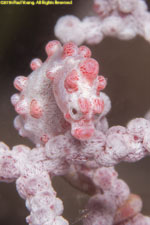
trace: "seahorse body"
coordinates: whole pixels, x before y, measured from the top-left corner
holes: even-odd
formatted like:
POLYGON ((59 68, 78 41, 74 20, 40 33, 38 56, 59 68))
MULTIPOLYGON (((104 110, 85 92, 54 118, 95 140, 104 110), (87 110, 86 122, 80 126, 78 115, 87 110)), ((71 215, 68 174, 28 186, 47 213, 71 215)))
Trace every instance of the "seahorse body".
POLYGON ((71 132, 74 137, 80 140, 84 140, 90 138, 94 132, 94 122, 97 118, 94 114, 99 114, 103 111, 104 103, 99 97, 99 92, 106 86, 106 81, 103 76, 98 76, 99 66, 96 60, 90 58, 91 54, 90 50, 86 47, 82 45, 79 49, 74 43, 68 43, 63 46, 57 41, 50 41, 46 46, 46 52, 48 56, 45 62, 43 64, 40 59, 33 59, 30 65, 32 70, 34 70, 28 77, 20 76, 15 79, 14 84, 15 88, 20 91, 20 94, 16 94, 12 96, 11 100, 19 116, 17 116, 14 122, 15 127, 19 130, 20 135, 27 137, 37 144, 44 144, 51 138, 60 134, 64 134, 71 126, 71 132))

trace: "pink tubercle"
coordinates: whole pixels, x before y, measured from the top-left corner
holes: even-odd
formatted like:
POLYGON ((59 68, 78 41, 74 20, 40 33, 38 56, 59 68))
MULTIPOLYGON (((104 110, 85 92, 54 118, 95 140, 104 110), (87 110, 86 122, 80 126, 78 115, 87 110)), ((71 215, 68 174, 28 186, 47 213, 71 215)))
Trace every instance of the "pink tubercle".
POLYGON ((24 76, 17 76, 14 81, 14 86, 17 90, 22 91, 24 88, 26 84, 28 78, 24 76))
POLYGON ((58 50, 59 47, 60 49, 61 45, 59 41, 55 40, 53 41, 49 41, 46 46, 45 49, 46 52, 49 58, 50 57, 58 50))
POLYGON ((79 106, 82 113, 85 114, 89 113, 90 109, 91 109, 91 105, 90 101, 86 98, 79 98, 78 101, 79 106))
POLYGON ((78 91, 78 86, 77 82, 79 79, 78 75, 76 70, 72 70, 67 76, 64 82, 64 86, 68 93, 72 93, 78 91))
POLYGON ((41 140, 45 145, 49 140, 49 139, 48 135, 44 134, 41 138, 41 140))
POLYGON ((52 81, 54 80, 54 76, 51 70, 48 70, 46 73, 46 77, 52 81))
POLYGON ((98 74, 99 70, 99 65, 97 61, 95 59, 89 58, 90 59, 85 59, 84 61, 79 64, 79 66, 81 73, 85 76, 88 81, 93 82, 96 78, 98 74))
POLYGON ((78 51, 79 55, 80 55, 86 58, 90 58, 91 56, 91 51, 88 47, 84 46, 80 46, 78 51))
POLYGON ((99 92, 105 88, 107 84, 107 83, 106 79, 102 76, 98 76, 97 79, 97 94, 99 94, 99 92))
POLYGON ((37 58, 36 58, 32 60, 30 64, 30 67, 33 71, 41 67, 42 63, 41 59, 37 58))
POLYGON ((15 110, 18 114, 23 115, 25 115, 27 112, 27 104, 25 100, 20 100, 15 106, 15 110))
POLYGON ((102 112, 104 108, 104 101, 97 98, 93 100, 93 111, 94 113, 98 113, 98 114, 102 113, 102 112))
POLYGON ((64 44, 63 49, 63 58, 66 58, 68 56, 73 56, 77 54, 77 51, 78 49, 75 43, 71 42, 67 42, 69 43, 64 44))
POLYGON ((30 108, 30 115, 35 118, 38 119, 42 116, 43 112, 42 108, 40 107, 38 102, 34 99, 31 101, 30 108))
POLYGON ((76 138, 80 140, 86 140, 90 138, 91 138, 94 133, 94 129, 92 128, 78 128, 72 131, 72 135, 76 138))
POLYGON ((70 120, 71 118, 71 116, 69 112, 67 112, 64 116, 64 117, 66 120, 70 120))
POLYGON ((13 106, 14 104, 14 106, 18 103, 20 99, 20 96, 17 92, 15 95, 14 93, 11 97, 11 102, 13 106))

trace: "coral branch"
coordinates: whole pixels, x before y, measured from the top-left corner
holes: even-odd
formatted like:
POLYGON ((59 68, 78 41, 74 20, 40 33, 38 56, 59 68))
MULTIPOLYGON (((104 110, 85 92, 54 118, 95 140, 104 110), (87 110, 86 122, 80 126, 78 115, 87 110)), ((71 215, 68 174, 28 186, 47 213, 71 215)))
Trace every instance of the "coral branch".
POLYGON ((0 181, 9 182, 16 181, 16 186, 19 194, 22 198, 26 200, 26 206, 30 212, 30 216, 27 217, 27 222, 31 225, 37 225, 41 224, 46 225, 67 225, 68 223, 61 215, 63 211, 63 205, 61 200, 56 197, 56 193, 52 187, 51 183, 50 176, 58 174, 63 174, 64 169, 66 173, 66 167, 63 161, 62 166, 60 161, 53 160, 53 163, 47 158, 45 149, 41 148, 33 149, 31 150, 25 146, 21 145, 15 146, 11 151, 4 143, 0 143, 0 181), (60 165, 60 167, 57 166, 60 165))
POLYGON ((27 147, 22 145, 16 146, 12 149, 12 152, 9 148, 9 147, 2 142, 0 142, 0 181, 9 182, 15 181, 20 175, 20 165, 22 160, 26 160, 24 158, 29 151, 29 147, 28 149, 27 147))
POLYGON ((89 44, 96 44, 102 41, 104 37, 109 36, 116 37, 120 39, 127 40, 134 38, 137 35, 139 35, 149 42, 150 42, 150 29, 149 25, 150 15, 148 12, 146 4, 143 0, 94 0, 94 4, 93 6, 94 10, 97 14, 97 16, 87 17, 80 21, 77 17, 73 16, 65 16, 60 18, 57 23, 55 27, 55 35, 64 43, 68 41, 73 41, 79 45, 86 41, 89 44))
POLYGON ((30 216, 27 217, 26 220, 30 225, 35 225, 39 224, 48 225, 57 225, 55 224, 64 225, 68 225, 68 223, 61 215, 63 211, 63 206, 62 201, 58 198, 56 198, 56 194, 54 190, 51 185, 50 176, 46 173, 41 173, 37 174, 38 171, 32 171, 34 172, 32 175, 28 176, 22 176, 18 179, 16 183, 18 192, 19 192, 20 196, 26 199, 26 206, 30 212, 30 216))

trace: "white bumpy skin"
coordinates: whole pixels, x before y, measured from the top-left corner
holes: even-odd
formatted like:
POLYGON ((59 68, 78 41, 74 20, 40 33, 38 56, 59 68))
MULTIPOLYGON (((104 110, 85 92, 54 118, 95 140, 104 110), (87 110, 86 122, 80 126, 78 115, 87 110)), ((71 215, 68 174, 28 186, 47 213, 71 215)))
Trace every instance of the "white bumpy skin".
POLYGON ((60 18, 56 24, 55 29, 55 35, 64 43, 67 41, 73 41, 79 45, 86 41, 89 44, 96 44, 102 41, 104 37, 109 36, 116 37, 120 39, 127 40, 134 38, 137 35, 139 35, 149 42, 150 42, 150 27, 149 23, 150 19, 150 13, 148 12, 146 3, 142 0, 94 0, 93 8, 97 15, 90 17, 85 17, 81 22, 77 17, 70 15, 65 16, 60 18))
POLYGON ((14 84, 15 88, 20 91, 20 94, 15 94, 11 97, 11 101, 14 106, 17 113, 19 114, 14 121, 14 125, 16 129, 18 129, 20 136, 27 137, 33 142, 37 145, 45 144, 49 139, 54 136, 66 132, 66 126, 64 118, 57 105, 53 95, 51 82, 46 75, 50 67, 57 70, 60 65, 61 64, 57 64, 57 60, 61 50, 61 46, 57 45, 57 43, 52 50, 52 52, 47 52, 48 58, 46 62, 42 64, 41 60, 37 59, 32 60, 30 65, 33 72, 27 77, 19 76, 15 79, 14 84))
POLYGON ((96 120, 98 119, 98 115, 102 113, 104 108, 104 102, 100 97, 100 90, 104 89, 106 85, 106 79, 102 76, 98 76, 99 68, 98 62, 94 59, 90 58, 91 52, 87 47, 83 46, 79 48, 72 42, 66 44, 62 47, 59 41, 51 41, 46 46, 46 52, 48 57, 43 64, 39 59, 34 59, 31 63, 31 67, 34 71, 27 77, 19 76, 15 79, 14 84, 15 88, 22 92, 19 94, 12 95, 11 101, 19 115, 14 122, 15 127, 19 130, 19 134, 30 139, 37 145, 43 145, 51 138, 60 134, 64 134, 69 129, 71 124, 71 131, 73 136, 80 140, 89 139, 93 134, 95 129, 94 125, 96 120))

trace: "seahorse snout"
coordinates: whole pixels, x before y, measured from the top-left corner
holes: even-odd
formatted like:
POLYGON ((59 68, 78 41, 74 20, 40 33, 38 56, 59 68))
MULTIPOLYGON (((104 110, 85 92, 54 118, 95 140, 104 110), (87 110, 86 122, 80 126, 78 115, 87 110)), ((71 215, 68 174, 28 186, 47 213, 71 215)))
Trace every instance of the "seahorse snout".
POLYGON ((81 121, 73 123, 72 122, 71 132, 74 137, 79 140, 86 140, 92 137, 94 133, 95 129, 93 124, 92 121, 81 120, 81 121))

